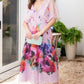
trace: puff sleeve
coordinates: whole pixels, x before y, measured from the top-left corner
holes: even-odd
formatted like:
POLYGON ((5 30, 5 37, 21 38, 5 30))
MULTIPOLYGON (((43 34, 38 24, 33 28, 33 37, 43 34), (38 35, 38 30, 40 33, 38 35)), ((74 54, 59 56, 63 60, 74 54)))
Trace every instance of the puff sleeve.
POLYGON ((25 11, 24 18, 24 22, 28 23, 29 17, 29 11, 28 6, 25 11))
POLYGON ((50 0, 48 6, 49 11, 48 22, 53 18, 58 19, 59 18, 58 13, 58 9, 57 8, 54 0, 50 0))

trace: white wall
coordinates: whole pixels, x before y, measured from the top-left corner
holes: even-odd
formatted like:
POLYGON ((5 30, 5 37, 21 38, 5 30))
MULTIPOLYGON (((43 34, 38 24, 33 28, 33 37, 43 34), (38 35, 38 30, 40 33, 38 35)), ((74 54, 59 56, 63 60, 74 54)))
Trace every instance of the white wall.
MULTIPOLYGON (((75 26, 77 26, 83 33, 83 37, 84 35, 84 0, 56 0, 57 6, 58 8, 61 21, 69 28, 75 26)), ((77 55, 84 55, 84 36, 81 42, 82 43, 78 43, 77 50, 77 55)))

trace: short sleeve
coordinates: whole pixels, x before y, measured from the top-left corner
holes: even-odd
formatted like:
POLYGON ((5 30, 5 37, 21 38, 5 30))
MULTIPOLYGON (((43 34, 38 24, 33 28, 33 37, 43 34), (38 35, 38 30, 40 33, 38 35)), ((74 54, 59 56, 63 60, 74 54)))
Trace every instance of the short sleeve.
POLYGON ((48 23, 52 18, 58 19, 59 18, 58 14, 58 10, 54 0, 50 0, 48 5, 49 11, 48 23))
POLYGON ((24 18, 24 22, 28 23, 29 17, 29 11, 28 6, 25 11, 24 18))

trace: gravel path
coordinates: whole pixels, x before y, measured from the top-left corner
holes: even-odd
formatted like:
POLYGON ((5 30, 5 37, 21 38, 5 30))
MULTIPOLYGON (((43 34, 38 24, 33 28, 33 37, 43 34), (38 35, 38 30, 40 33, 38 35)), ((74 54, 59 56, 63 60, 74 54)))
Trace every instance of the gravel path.
POLYGON ((60 73, 59 71, 60 77, 60 84, 84 84, 84 57, 78 57, 72 61, 69 61, 65 58, 67 57, 64 57, 60 59, 59 64, 59 69, 60 73))

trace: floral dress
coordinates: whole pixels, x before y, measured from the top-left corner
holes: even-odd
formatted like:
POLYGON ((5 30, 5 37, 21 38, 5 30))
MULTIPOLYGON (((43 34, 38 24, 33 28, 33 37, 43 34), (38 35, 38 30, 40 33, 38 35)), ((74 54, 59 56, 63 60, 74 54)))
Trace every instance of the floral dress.
MULTIPOLYGON (((56 54, 56 50, 55 47, 52 42, 53 40, 52 32, 51 31, 51 27, 50 29, 46 31, 43 35, 43 37, 42 44, 40 45, 31 44, 27 43, 27 38, 25 35, 25 42, 23 47, 21 61, 20 66, 19 83, 21 82, 23 84, 27 83, 28 84, 38 84, 53 83, 51 84, 58 82, 59 80, 59 74, 58 59, 56 54)), ((41 7, 36 12, 32 4, 31 9, 26 8, 26 12, 24 20, 27 24, 28 22, 28 27, 31 33, 34 34, 38 32, 39 30, 41 31, 48 23, 52 18, 56 18, 57 20, 58 16, 57 7, 56 8, 54 0, 43 0, 41 7)))

